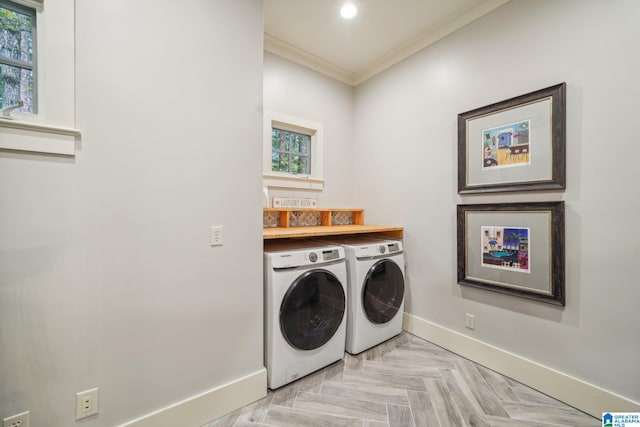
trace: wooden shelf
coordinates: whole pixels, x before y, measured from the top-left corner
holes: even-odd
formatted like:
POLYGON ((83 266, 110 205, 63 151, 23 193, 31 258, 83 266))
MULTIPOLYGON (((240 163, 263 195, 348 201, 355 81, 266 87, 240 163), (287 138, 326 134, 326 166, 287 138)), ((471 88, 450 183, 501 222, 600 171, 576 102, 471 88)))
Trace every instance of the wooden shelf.
POLYGON ((395 238, 402 239, 403 235, 403 227, 367 225, 338 225, 334 226, 317 226, 295 227, 283 228, 279 227, 275 228, 264 228, 263 233, 264 240, 272 239, 295 238, 304 238, 337 235, 360 234, 373 234, 395 238))
POLYGON ((364 225, 364 209, 346 209, 342 208, 332 209, 277 208, 264 208, 264 216, 263 221, 264 225, 276 224, 279 226, 264 226, 263 231, 263 239, 305 238, 323 236, 357 234, 372 234, 401 239, 403 235, 403 227, 394 226, 364 225), (300 219, 307 211, 318 215, 310 215, 317 225, 297 225, 306 221, 300 219), (273 217, 277 214, 277 220, 273 217), (345 221, 351 222, 346 225, 345 221))
POLYGON ((364 209, 346 209, 342 208, 334 209, 298 208, 264 208, 264 213, 273 212, 277 213, 278 217, 278 227, 285 228, 291 227, 291 221, 293 216, 303 214, 309 212, 318 214, 320 218, 320 225, 323 226, 344 225, 344 223, 340 224, 334 224, 335 221, 334 217, 341 213, 345 213, 351 215, 351 224, 364 224, 364 209))

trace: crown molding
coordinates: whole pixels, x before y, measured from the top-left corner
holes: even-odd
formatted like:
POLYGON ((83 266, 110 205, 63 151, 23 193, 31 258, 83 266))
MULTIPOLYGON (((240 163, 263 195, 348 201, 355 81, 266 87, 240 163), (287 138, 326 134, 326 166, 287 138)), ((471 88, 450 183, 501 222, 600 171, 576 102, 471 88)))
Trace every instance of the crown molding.
POLYGON ((472 22, 484 15, 509 2, 511 0, 488 0, 479 6, 447 23, 439 27, 425 31, 367 66, 356 74, 354 84, 355 86, 373 77, 388 68, 417 53, 423 49, 472 22))
POLYGON ((298 48, 267 33, 264 33, 264 50, 309 68, 352 86, 356 86, 360 84, 452 33, 484 15, 509 2, 511 0, 487 0, 480 5, 468 12, 439 27, 425 31, 355 73, 316 56, 302 49, 298 48))
POLYGON ((355 74, 343 68, 328 61, 322 59, 304 50, 287 43, 267 33, 264 33, 264 50, 294 62, 312 69, 344 83, 355 86, 355 74))

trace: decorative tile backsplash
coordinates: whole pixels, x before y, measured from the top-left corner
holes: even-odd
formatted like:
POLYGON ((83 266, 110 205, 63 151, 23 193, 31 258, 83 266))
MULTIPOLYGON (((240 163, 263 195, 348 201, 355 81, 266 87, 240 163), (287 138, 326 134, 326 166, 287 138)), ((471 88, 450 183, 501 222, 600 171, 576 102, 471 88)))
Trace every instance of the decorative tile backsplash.
POLYGON ((331 225, 348 225, 353 223, 353 216, 352 212, 340 211, 332 211, 331 214, 331 225))
POLYGON ((279 212, 273 211, 265 211, 263 214, 263 227, 266 228, 271 228, 278 227, 279 219, 279 212))
POLYGON ((273 208, 263 210, 263 228, 278 228, 322 226, 363 225, 363 209, 348 209, 343 208, 333 209, 308 209, 304 208, 298 209, 285 208, 279 209, 273 208))
POLYGON ((316 226, 321 225, 321 217, 320 212, 310 211, 291 211, 290 214, 290 227, 307 226, 316 226))

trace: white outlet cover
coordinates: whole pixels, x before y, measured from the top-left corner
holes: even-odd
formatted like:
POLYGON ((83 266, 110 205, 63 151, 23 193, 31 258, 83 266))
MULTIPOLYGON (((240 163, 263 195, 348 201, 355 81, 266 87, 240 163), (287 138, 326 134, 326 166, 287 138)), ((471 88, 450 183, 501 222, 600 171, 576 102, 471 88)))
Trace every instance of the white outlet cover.
POLYGON ((465 319, 465 326, 466 328, 474 330, 475 328, 475 315, 474 315, 467 313, 465 319))
POLYGON ((86 391, 76 393, 76 420, 78 420, 94 415, 98 413, 99 405, 99 389, 97 388, 86 390, 86 391))
POLYGON ((213 246, 219 246, 223 245, 223 226, 211 226, 210 229, 210 245, 213 246))
POLYGON ((8 417, 3 419, 3 427, 29 427, 29 411, 25 411, 25 412, 8 417))

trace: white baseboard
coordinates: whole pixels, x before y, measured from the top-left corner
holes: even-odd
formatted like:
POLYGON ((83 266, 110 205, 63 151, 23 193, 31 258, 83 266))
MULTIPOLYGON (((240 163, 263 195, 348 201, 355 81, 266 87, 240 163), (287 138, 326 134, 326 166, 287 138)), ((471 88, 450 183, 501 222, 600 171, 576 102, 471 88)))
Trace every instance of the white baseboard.
POLYGON ((556 370, 501 349, 410 314, 405 313, 403 327, 408 332, 444 348, 524 384, 593 416, 600 419, 603 412, 640 412, 640 403, 636 402, 556 370))
POLYGON ((118 427, 173 427, 177 426, 186 427, 197 427, 244 406, 266 396, 267 390, 267 380, 266 369, 262 368, 261 370, 179 402, 131 421, 122 424, 118 427))

